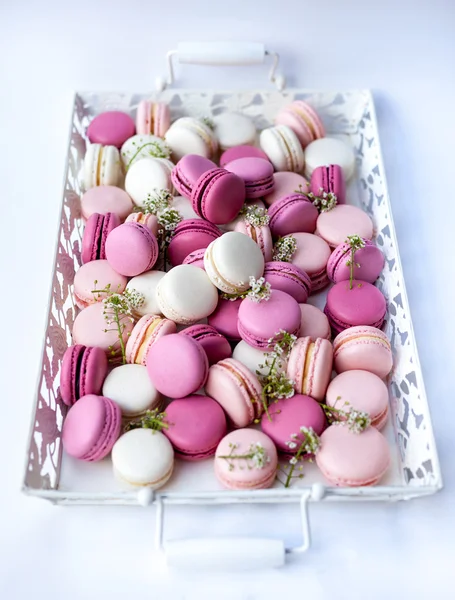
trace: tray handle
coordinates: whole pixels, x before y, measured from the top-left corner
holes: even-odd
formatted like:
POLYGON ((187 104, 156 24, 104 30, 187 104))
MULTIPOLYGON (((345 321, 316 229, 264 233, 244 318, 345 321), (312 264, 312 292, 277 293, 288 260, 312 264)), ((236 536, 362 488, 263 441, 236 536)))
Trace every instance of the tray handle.
POLYGON ((156 78, 156 86, 159 92, 175 82, 174 65, 174 56, 183 64, 189 64, 219 66, 242 66, 265 63, 265 58, 271 56, 272 64, 268 79, 281 91, 285 88, 286 82, 285 77, 277 71, 279 57, 278 53, 267 51, 263 43, 249 42, 183 42, 178 44, 177 49, 169 51, 166 56, 167 66, 167 78, 160 77, 156 78))

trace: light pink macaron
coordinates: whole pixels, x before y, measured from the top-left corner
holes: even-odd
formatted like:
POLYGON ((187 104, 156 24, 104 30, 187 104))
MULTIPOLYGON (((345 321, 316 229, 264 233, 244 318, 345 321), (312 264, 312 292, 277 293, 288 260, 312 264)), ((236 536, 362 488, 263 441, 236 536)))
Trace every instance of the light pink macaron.
POLYGON ((281 171, 274 173, 274 185, 273 192, 264 197, 265 202, 269 206, 284 197, 302 190, 306 192, 309 191, 309 184, 303 176, 297 173, 285 171, 281 171))
POLYGON ((283 108, 277 115, 275 119, 276 124, 286 125, 292 129, 297 136, 303 148, 316 139, 321 138, 325 136, 325 129, 319 116, 315 110, 308 103, 301 100, 296 100, 283 108))
POLYGON ((310 337, 313 342, 318 338, 330 340, 331 338, 331 331, 328 319, 324 312, 318 308, 310 304, 300 303, 299 306, 301 313, 300 337, 310 337))
POLYGON ((326 339, 319 338, 314 342, 308 337, 297 339, 289 355, 287 370, 287 375, 294 383, 295 393, 308 395, 317 400, 321 401, 325 396, 332 372, 333 354, 332 344, 326 339))
POLYGON ((96 302, 101 302, 108 294, 100 292, 98 293, 94 290, 104 290, 109 286, 110 291, 116 293, 121 293, 125 290, 127 282, 127 278, 117 273, 109 264, 107 260, 93 260, 82 265, 75 274, 74 281, 74 298, 77 306, 82 309, 96 302))
POLYGON ((123 190, 118 187, 114 186, 103 185, 94 187, 85 192, 81 198, 81 210, 83 218, 86 220, 94 213, 103 214, 112 213, 116 213, 122 222, 123 222, 133 209, 133 203, 129 195, 123 190))
POLYGON ((345 242, 348 236, 354 235, 358 235, 363 238, 371 240, 373 236, 373 222, 366 212, 356 206, 345 204, 336 205, 331 211, 322 212, 317 219, 316 228, 316 234, 322 238, 333 248, 345 242))
POLYGON ((147 354, 154 343, 163 336, 176 333, 177 329, 176 324, 172 321, 158 315, 144 315, 135 325, 129 337, 126 349, 126 354, 127 362, 146 365, 147 354))
POLYGON ((155 102, 148 100, 142 100, 138 106, 136 116, 136 128, 137 134, 144 135, 151 134, 163 138, 170 126, 170 110, 167 104, 160 102, 155 102))
POLYGON ((125 222, 135 222, 140 224, 148 228, 154 235, 156 238, 158 235, 158 220, 156 216, 152 214, 148 213, 138 212, 133 212, 127 217, 125 222))
POLYGON ((335 370, 339 373, 350 370, 357 369, 369 371, 384 379, 390 372, 393 366, 393 359, 390 341, 385 333, 375 327, 369 326, 356 326, 346 329, 335 337, 333 344, 334 352, 334 364, 335 370))
POLYGON ((129 222, 123 224, 111 231, 106 240, 106 257, 112 267, 119 273, 126 276, 136 276, 150 270, 155 264, 158 258, 159 252, 158 242, 154 234, 145 226, 135 222, 129 222))
POLYGON ((326 269, 331 252, 330 246, 321 238, 314 234, 298 232, 291 235, 297 241, 297 248, 291 259, 291 262, 309 275, 311 280, 311 289, 312 293, 318 291, 328 285, 329 281, 326 269))

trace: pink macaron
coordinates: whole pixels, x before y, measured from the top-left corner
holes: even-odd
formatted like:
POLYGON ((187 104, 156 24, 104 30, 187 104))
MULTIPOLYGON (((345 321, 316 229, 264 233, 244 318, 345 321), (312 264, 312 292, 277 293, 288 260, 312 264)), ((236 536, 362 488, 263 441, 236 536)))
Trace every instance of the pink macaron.
POLYGON ((289 355, 287 367, 287 375, 294 383, 295 393, 308 395, 317 400, 321 401, 324 397, 331 377, 333 360, 333 351, 331 343, 328 340, 319 338, 314 342, 308 337, 300 338, 295 342, 289 355))
POLYGON ((275 184, 273 176, 274 170, 272 165, 268 159, 252 157, 248 157, 235 160, 227 164, 225 168, 238 176, 244 181, 245 185, 246 199, 254 199, 262 197, 272 192, 275 184))
POLYGON ((182 264, 190 265, 195 266, 205 271, 204 262, 205 248, 201 248, 189 253, 184 259, 182 264))
POLYGON ((312 173, 310 183, 310 191, 316 196, 320 197, 322 193, 331 193, 336 196, 337 204, 346 204, 346 187, 344 175, 342 168, 339 165, 317 166, 312 173))
POLYGON ((234 490, 246 490, 263 489, 271 487, 275 481, 278 464, 277 452, 273 441, 265 434, 257 430, 248 428, 232 432, 223 438, 217 448, 215 458, 215 474, 217 478, 224 487, 234 490))
POLYGON ((269 411, 271 416, 271 420, 264 413, 261 420, 261 425, 262 431, 268 435, 276 445, 278 451, 287 454, 295 454, 303 440, 302 434, 300 430, 301 427, 312 428, 317 435, 321 435, 327 425, 325 414, 319 403, 308 395, 296 394, 290 398, 280 399, 269 407, 269 411), (292 434, 297 434, 297 438, 291 438, 292 434), (288 442, 295 444, 295 446, 289 446, 288 442))
POLYGON ((265 263, 264 275, 265 281, 270 283, 272 289, 285 292, 291 296, 299 303, 306 303, 311 290, 311 279, 306 273, 291 263, 278 261, 273 261, 265 263))
POLYGON ((239 332, 243 340, 247 342, 252 347, 260 349, 266 349, 274 345, 269 341, 282 330, 298 336, 300 325, 300 310, 297 301, 290 295, 280 290, 275 289, 271 291, 270 298, 266 301, 256 302, 248 297, 243 300, 240 306, 238 316, 238 326, 239 332))
POLYGON ((286 171, 279 171, 274 174, 274 188, 271 193, 264 197, 266 203, 269 207, 275 202, 285 197, 301 191, 309 191, 309 185, 306 179, 301 175, 297 173, 286 171))
POLYGON ((246 158, 260 158, 265 160, 269 160, 267 156, 261 149, 254 146, 248 145, 238 145, 240 146, 235 146, 223 152, 220 157, 220 165, 223 169, 229 163, 239 159, 246 158))
POLYGON ((127 282, 127 278, 119 274, 112 268, 107 260, 93 260, 82 265, 75 274, 74 281, 74 298, 77 306, 82 309, 88 306, 104 299, 108 295, 104 292, 96 292, 96 290, 102 290, 109 288, 112 293, 121 293, 125 290, 127 282))
POLYGON ((80 398, 88 394, 100 394, 108 369, 108 364, 105 352, 101 348, 93 347, 88 347, 81 345, 69 346, 63 357, 60 376, 60 393, 63 401, 67 406, 71 406, 80 398))
POLYGON ((166 335, 175 334, 177 330, 176 324, 172 320, 156 315, 151 314, 142 316, 134 327, 129 337, 126 347, 126 357, 128 363, 146 365, 146 361, 148 353, 153 344, 163 336, 166 335))
POLYGON ((385 333, 375 327, 361 326, 357 326, 346 329, 335 338, 333 343, 334 353, 334 364, 335 370, 339 373, 353 369, 369 371, 384 379, 390 372, 393 366, 393 359, 390 342, 385 333))
POLYGON ((186 328, 179 333, 182 335, 187 335, 200 344, 206 353, 210 365, 214 364, 224 359, 231 357, 232 353, 232 350, 228 340, 213 327, 209 325, 197 324, 186 328))
POLYGON ((168 104, 161 102, 155 102, 148 100, 142 100, 138 106, 136 116, 136 130, 138 135, 146 135, 150 134, 163 138, 170 126, 170 110, 168 104))
POLYGON ((269 208, 270 227, 273 237, 285 236, 291 233, 297 232, 314 233, 318 216, 318 211, 311 201, 307 199, 303 194, 296 193, 285 196, 276 202, 269 208))
POLYGON ((115 271, 126 276, 136 276, 149 270, 154 266, 158 257, 159 251, 157 239, 149 229, 143 225, 133 222, 129 222, 121 225, 112 231, 109 235, 106 242, 106 256, 109 263, 115 271))
POLYGON ((91 215, 95 213, 102 214, 113 213, 117 214, 122 223, 133 209, 133 203, 129 195, 123 190, 118 187, 110 185, 103 185, 90 188, 81 198, 81 211, 84 219, 88 220, 91 215))
POLYGON ((358 235, 363 238, 371 240, 373 236, 373 222, 366 212, 355 206, 351 205, 341 204, 328 211, 321 213, 317 219, 316 230, 316 234, 323 239, 333 248, 346 241, 347 237, 353 235, 358 235))
POLYGON ((351 487, 375 485, 383 477, 390 465, 390 450, 386 439, 375 427, 370 427, 360 433, 353 432, 346 425, 334 424, 325 430, 320 439, 321 445, 316 457, 316 463, 326 479, 333 485, 345 487, 351 487))
POLYGON ((234 341, 239 341, 241 338, 238 327, 238 315, 242 299, 231 300, 220 298, 216 309, 208 318, 208 324, 212 326, 229 340, 234 341))
POLYGON ((216 226, 209 222, 202 219, 188 219, 180 222, 176 227, 168 248, 168 254, 171 264, 174 266, 182 264, 187 256, 195 250, 207 248, 211 242, 221 236, 221 232, 216 226))
POLYGON ((292 235, 297 243, 297 248, 291 259, 292 263, 308 274, 311 280, 312 293, 324 288, 329 283, 326 268, 331 252, 329 245, 321 238, 313 234, 299 232, 292 235))
POLYGON ((176 457, 186 460, 193 461, 202 460, 214 455, 217 447, 222 438, 226 435, 227 430, 226 417, 220 405, 211 398, 201 395, 193 395, 174 400, 166 407, 166 421, 170 424, 168 428, 163 429, 163 432, 172 444, 176 457))
MULTIPOLYGON (((364 242, 365 246, 355 251, 354 256, 354 279, 374 283, 381 273, 384 266, 385 260, 384 256, 380 249, 370 241, 365 239, 364 242)), ((351 260, 351 247, 349 243, 344 243, 337 246, 332 253, 327 264, 327 273, 330 281, 336 283, 350 279, 350 267, 347 263, 351 260)))
POLYGON ((260 248, 266 262, 272 260, 273 246, 272 234, 268 225, 257 225, 245 219, 241 219, 235 226, 234 231, 242 233, 253 239, 260 248))
POLYGON ((160 393, 171 398, 180 398, 194 393, 204 386, 207 379, 209 368, 207 356, 201 345, 188 336, 176 334, 162 336, 149 349, 146 360, 147 369, 152 382, 160 393))
POLYGON ((125 223, 132 222, 139 223, 147 228, 157 237, 159 228, 158 221, 157 217, 153 214, 140 212, 132 212, 126 219, 125 223))
POLYGON ((198 215, 211 222, 217 224, 223 224, 228 223, 234 220, 240 211, 245 201, 245 185, 243 180, 235 174, 223 169, 211 169, 200 176, 192 190, 191 197, 193 208, 198 215))
POLYGON ((108 213, 104 215, 94 213, 88 218, 84 231, 82 242, 82 251, 81 253, 82 263, 86 263, 95 260, 106 259, 105 250, 105 245, 108 234, 121 223, 120 218, 116 213, 108 213))
POLYGON ((307 103, 301 100, 296 100, 283 108, 276 116, 275 121, 276 125, 285 125, 292 129, 298 138, 303 148, 316 139, 321 138, 325 136, 325 130, 322 122, 316 111, 307 103))
POLYGON ((115 402, 102 396, 89 394, 79 399, 70 409, 63 424, 62 435, 62 443, 66 453, 75 458, 86 461, 99 461, 109 454, 120 434, 121 428, 121 409, 115 402))
POLYGON ((87 131, 87 136, 91 143, 98 143, 104 145, 111 145, 120 149, 124 142, 135 134, 135 124, 132 118, 126 113, 119 111, 107 111, 96 116, 89 125, 87 131))
POLYGON ((331 328, 327 317, 323 311, 313 305, 304 303, 300 303, 299 306, 301 313, 300 337, 310 337, 313 342, 318 338, 331 340, 331 328))
POLYGON ((226 413, 232 426, 238 428, 245 427, 260 417, 263 409, 261 399, 262 387, 256 375, 236 359, 228 358, 211 366, 205 388, 206 394, 218 402, 226 413))
POLYGON ((373 285, 369 283, 361 281, 353 280, 351 290, 349 281, 342 281, 336 284, 329 290, 324 311, 328 318, 333 330, 338 333, 350 327, 361 325, 366 325, 379 328, 383 325, 387 307, 385 298, 381 291, 373 285))
POLYGON ((217 168, 216 164, 209 159, 203 156, 192 154, 188 154, 179 160, 172 171, 171 177, 175 188, 182 196, 189 198, 199 178, 206 172, 217 168))

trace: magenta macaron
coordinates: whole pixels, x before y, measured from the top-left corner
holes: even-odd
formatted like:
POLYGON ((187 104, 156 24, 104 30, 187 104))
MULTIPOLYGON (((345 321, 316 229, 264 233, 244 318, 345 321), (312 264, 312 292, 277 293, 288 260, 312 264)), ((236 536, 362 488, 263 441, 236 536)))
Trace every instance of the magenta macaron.
POLYGON ((270 220, 269 226, 274 237, 286 236, 291 233, 299 232, 310 233, 314 233, 318 216, 318 211, 311 201, 302 194, 295 193, 285 196, 271 205, 268 212, 270 220))
POLYGON ((242 299, 238 299, 232 300, 220 298, 216 309, 208 318, 208 324, 212 326, 229 340, 234 341, 239 341, 241 338, 238 328, 238 315, 242 299))
POLYGON ((207 248, 211 242, 221 236, 221 231, 213 224, 202 219, 187 219, 180 222, 176 227, 168 248, 168 254, 170 262, 174 266, 182 264, 187 255, 196 250, 207 248))
POLYGON ((297 244, 296 250, 291 259, 292 263, 308 274, 311 280, 311 291, 313 293, 325 287, 329 282, 326 269, 331 252, 330 246, 321 238, 316 235, 308 233, 298 232, 292 235, 297 244))
POLYGON ((310 191, 316 196, 321 196, 322 193, 331 193, 336 196, 338 204, 346 204, 346 187, 344 175, 342 168, 338 165, 329 165, 327 166, 320 166, 315 168, 312 173, 310 183, 310 191))
POLYGON ((176 457, 186 460, 193 461, 202 460, 214 455, 217 447, 222 438, 226 435, 227 429, 226 418, 223 410, 219 404, 211 398, 201 395, 193 395, 173 400, 166 408, 166 421, 170 424, 168 428, 163 429, 163 433, 170 441, 174 449, 176 457))
MULTIPOLYGON (((374 283, 381 273, 384 266, 385 260, 384 256, 380 249, 369 240, 363 239, 365 246, 355 251, 354 256, 354 279, 374 283)), ((350 267, 347 263, 351 258, 351 248, 349 243, 344 243, 337 246, 332 253, 327 264, 327 273, 330 280, 335 283, 350 279, 350 267)))
POLYGON ((242 158, 260 158, 268 160, 267 155, 259 148, 254 146, 248 145, 238 145, 240 146, 235 146, 223 152, 220 157, 220 166, 223 168, 229 163, 242 158))
POLYGON ((106 240, 108 235, 115 227, 119 226, 121 222, 119 216, 115 213, 107 213, 104 215, 97 213, 93 213, 87 221, 84 231, 82 242, 82 254, 81 252, 82 263, 86 263, 93 260, 106 259, 105 248, 106 240))
POLYGON ((232 350, 230 345, 226 338, 216 330, 213 326, 200 324, 197 324, 186 328, 179 333, 182 335, 187 335, 200 344, 206 353, 210 365, 214 364, 232 355, 232 350))
POLYGON ((80 344, 68 347, 63 357, 60 378, 60 393, 63 401, 66 405, 71 406, 80 398, 88 394, 100 394, 108 369, 108 361, 105 353, 101 348, 95 347, 87 347, 80 344))
POLYGON ((192 190, 191 197, 193 208, 198 215, 211 222, 217 224, 225 224, 233 221, 240 211, 245 201, 245 183, 239 176, 224 169, 211 169, 200 176, 192 190))
POLYGON ((279 261, 273 261, 265 263, 264 276, 266 282, 270 283, 272 289, 285 292, 294 298, 299 303, 306 303, 311 290, 311 279, 306 273, 291 263, 279 261))
POLYGON ((171 173, 171 178, 175 188, 184 197, 190 198, 192 191, 198 180, 203 174, 210 170, 216 169, 217 167, 215 163, 209 159, 203 156, 193 154, 189 154, 182 157, 177 163, 171 173))
POLYGON ((115 402, 102 396, 89 394, 79 399, 70 409, 63 424, 62 435, 62 443, 66 453, 75 458, 86 461, 99 461, 109 454, 120 434, 121 428, 121 409, 115 402))
POLYGON ((119 111, 107 111, 96 116, 89 125, 87 131, 87 135, 91 143, 98 143, 104 145, 111 145, 120 149, 124 142, 135 134, 135 124, 132 118, 126 113, 119 111))
POLYGON ((271 193, 274 188, 273 167, 269 160, 253 157, 240 158, 231 162, 226 165, 225 169, 239 176, 244 181, 245 185, 246 199, 253 199, 261 197, 271 193))
POLYGON ((109 263, 115 271, 125 276, 136 276, 149 270, 154 266, 158 257, 159 251, 158 243, 156 238, 150 230, 145 226, 135 222, 129 222, 121 225, 113 230, 108 236, 106 242, 106 257, 109 263))
POLYGON ((182 264, 192 265, 205 270, 204 262, 205 248, 201 248, 193 251, 188 254, 184 259, 182 264))

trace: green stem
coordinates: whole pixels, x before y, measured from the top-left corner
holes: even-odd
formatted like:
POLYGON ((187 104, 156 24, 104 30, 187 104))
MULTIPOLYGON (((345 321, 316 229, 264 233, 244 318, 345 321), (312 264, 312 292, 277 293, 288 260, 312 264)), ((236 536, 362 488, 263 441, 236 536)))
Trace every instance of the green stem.
POLYGON ((355 249, 351 247, 351 251, 350 270, 350 290, 354 289, 353 288, 354 268, 354 261, 355 249))
POLYGON ((290 487, 290 483, 293 477, 293 473, 296 465, 298 462, 303 451, 303 446, 305 442, 305 440, 304 440, 295 455, 295 457, 297 461, 295 464, 291 464, 286 480, 284 487, 286 488, 290 487))
MULTIPOLYGON (((135 159, 138 155, 145 147, 150 146, 154 146, 156 147, 158 145, 157 142, 147 142, 138 148, 138 149, 128 163, 127 167, 126 165, 126 170, 128 170, 135 159)), ((163 156, 157 158, 164 158, 164 154, 163 156)), ((163 154, 162 151, 161 154, 163 154)))
POLYGON ((117 325, 117 329, 120 346, 121 347, 122 359, 123 364, 126 364, 126 353, 125 344, 123 338, 123 331, 120 323, 119 314, 117 309, 113 309, 114 315, 114 321, 115 321, 117 325))
POLYGON ((246 460, 251 459, 255 456, 254 455, 253 453, 247 453, 249 454, 237 455, 233 454, 229 455, 219 455, 218 458, 227 459, 225 460, 232 459, 244 459, 246 460))

